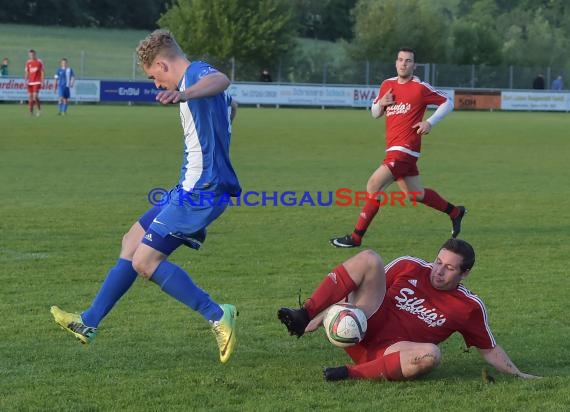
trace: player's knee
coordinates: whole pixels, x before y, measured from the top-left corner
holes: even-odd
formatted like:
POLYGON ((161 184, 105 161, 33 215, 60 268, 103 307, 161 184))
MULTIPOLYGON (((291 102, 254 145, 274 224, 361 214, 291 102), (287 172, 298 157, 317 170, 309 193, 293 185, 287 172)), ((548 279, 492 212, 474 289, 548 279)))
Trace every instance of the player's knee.
POLYGON ((133 257, 132 264, 133 268, 139 275, 147 279, 151 277, 156 269, 157 265, 153 262, 149 260, 142 257, 136 253, 135 253, 133 257))
POLYGON ((433 362, 432 360, 432 365, 434 368, 438 366, 440 364, 441 360, 442 357, 440 348, 438 346, 434 344, 430 344, 431 349, 430 351, 432 356, 433 362))
POLYGON ((441 360, 441 352, 438 346, 430 343, 426 343, 419 352, 417 357, 415 359, 420 370, 420 373, 426 373, 436 368, 440 364, 441 360))
POLYGON ((132 260, 135 252, 141 240, 140 238, 135 238, 134 234, 130 231, 123 236, 121 244, 121 257, 125 259, 132 260))
POLYGON ((365 250, 359 254, 361 259, 365 262, 366 268, 375 272, 379 270, 383 270, 384 266, 382 259, 377 253, 372 250, 365 250))
POLYGON ((380 181, 375 174, 372 174, 368 180, 366 185, 367 191, 370 194, 374 193, 380 190, 381 183, 380 181))

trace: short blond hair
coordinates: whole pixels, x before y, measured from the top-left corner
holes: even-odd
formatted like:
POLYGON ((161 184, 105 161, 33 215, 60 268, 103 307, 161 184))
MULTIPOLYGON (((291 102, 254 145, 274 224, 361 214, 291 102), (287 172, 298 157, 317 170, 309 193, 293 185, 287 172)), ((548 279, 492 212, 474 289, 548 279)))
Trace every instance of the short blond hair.
POLYGON ((183 52, 170 31, 162 29, 153 31, 145 39, 141 40, 136 49, 138 62, 141 67, 146 67, 151 65, 158 55, 171 59, 177 56, 184 56, 183 52))

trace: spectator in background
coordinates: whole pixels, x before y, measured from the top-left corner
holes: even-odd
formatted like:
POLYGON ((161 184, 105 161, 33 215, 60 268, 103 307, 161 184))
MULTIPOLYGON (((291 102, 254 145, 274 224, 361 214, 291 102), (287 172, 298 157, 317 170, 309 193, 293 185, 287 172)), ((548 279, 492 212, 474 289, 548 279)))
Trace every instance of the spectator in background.
POLYGON ((68 61, 66 58, 62 58, 60 62, 60 66, 57 70, 54 76, 55 80, 55 88, 54 92, 58 94, 59 101, 58 108, 59 106, 59 111, 58 115, 65 115, 67 111, 69 96, 70 98, 70 89, 74 86, 75 78, 73 69, 69 67, 68 61))
POLYGON ((9 59, 7 58, 3 58, 2 63, 0 67, 0 76, 4 77, 9 75, 9 71, 8 69, 9 63, 9 59))
POLYGON ((535 89, 540 90, 544 90, 545 88, 545 80, 543 74, 538 74, 534 79, 532 84, 532 88, 535 89))
POLYGON ((268 69, 264 68, 261 72, 260 77, 260 82, 272 82, 272 77, 268 69))
POLYGON ((552 81, 551 88, 553 90, 563 90, 563 80, 561 75, 559 75, 556 79, 552 81))
POLYGON ((37 58, 36 51, 32 49, 29 52, 29 59, 26 63, 25 68, 25 81, 28 87, 28 100, 30 115, 34 114, 33 108, 35 103, 37 106, 36 116, 39 116, 41 107, 39 97, 39 92, 42 86, 45 74, 43 62, 37 58))

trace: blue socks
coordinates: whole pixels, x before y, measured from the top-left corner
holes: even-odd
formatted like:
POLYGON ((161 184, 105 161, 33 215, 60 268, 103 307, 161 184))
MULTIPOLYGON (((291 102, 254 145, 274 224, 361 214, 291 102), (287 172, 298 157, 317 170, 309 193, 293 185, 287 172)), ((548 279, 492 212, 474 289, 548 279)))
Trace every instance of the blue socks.
POLYGON ((207 321, 215 321, 221 319, 223 315, 223 311, 219 305, 211 299, 209 295, 195 284, 184 270, 178 266, 168 261, 164 260, 159 265, 150 279, 153 282, 160 286, 162 290, 172 297, 194 310, 199 312, 207 321))
POLYGON ((131 286, 137 277, 137 272, 133 269, 131 261, 120 258, 117 262, 115 266, 111 268, 98 293, 89 308, 81 314, 82 320, 86 326, 97 327, 102 320, 112 308, 115 304, 131 286))
MULTIPOLYGON (((211 321, 219 320, 223 315, 223 311, 219 305, 211 299, 207 293, 194 284, 186 272, 176 265, 167 261, 162 261, 150 279, 150 280, 159 285, 164 292, 194 310, 199 312, 206 320, 211 321)), ((132 285, 137 277, 137 272, 133 269, 131 261, 120 258, 108 274, 90 307, 81 314, 83 322, 86 326, 97 327, 102 320, 132 285)))

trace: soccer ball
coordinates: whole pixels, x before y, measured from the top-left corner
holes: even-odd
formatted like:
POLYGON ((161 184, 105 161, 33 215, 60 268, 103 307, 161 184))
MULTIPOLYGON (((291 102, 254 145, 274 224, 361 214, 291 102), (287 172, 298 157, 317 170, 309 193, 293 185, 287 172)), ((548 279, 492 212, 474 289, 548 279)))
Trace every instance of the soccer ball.
POLYGON ((367 328, 367 320, 363 311, 354 305, 346 303, 332 305, 326 312, 323 323, 328 340, 334 345, 338 347, 348 347, 358 343, 363 339, 367 328))

